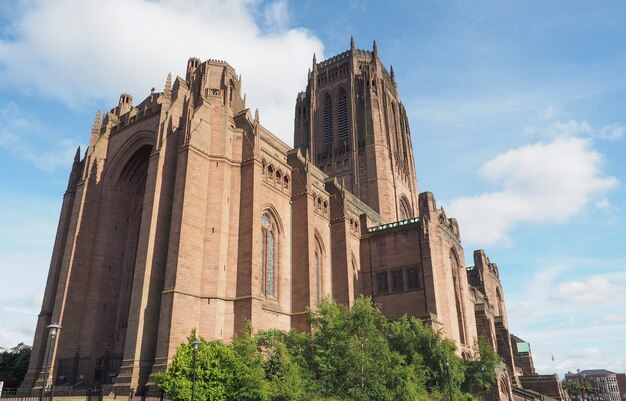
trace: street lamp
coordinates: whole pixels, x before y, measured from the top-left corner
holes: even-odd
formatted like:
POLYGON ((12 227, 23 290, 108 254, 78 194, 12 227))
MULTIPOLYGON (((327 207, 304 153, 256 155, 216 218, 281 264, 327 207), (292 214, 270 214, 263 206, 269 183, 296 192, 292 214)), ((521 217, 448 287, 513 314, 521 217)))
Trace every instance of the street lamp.
POLYGON ((448 360, 446 360, 445 363, 447 369, 448 377, 448 384, 450 401, 453 401, 452 390, 452 382, 451 377, 450 364, 448 360))
POLYGON ((195 401, 195 394, 196 372, 196 358, 197 354, 198 346, 201 343, 197 339, 193 339, 195 340, 191 343, 193 347, 193 375, 192 386, 191 401, 195 401))
POLYGON ((56 323, 52 323, 46 327, 49 331, 49 344, 44 373, 43 383, 41 391, 40 399, 44 400, 43 399, 45 390, 47 386, 48 373, 52 351, 54 341, 58 331, 63 327, 56 323))

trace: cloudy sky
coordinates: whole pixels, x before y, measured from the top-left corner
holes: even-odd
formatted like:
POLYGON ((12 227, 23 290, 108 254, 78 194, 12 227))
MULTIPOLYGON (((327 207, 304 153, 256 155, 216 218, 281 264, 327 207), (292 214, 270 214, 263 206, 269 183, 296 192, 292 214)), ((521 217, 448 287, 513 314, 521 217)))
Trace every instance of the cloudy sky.
POLYGON ((539 373, 595 368, 626 372, 626 232, 623 214, 626 207, 626 23, 626 4, 620 1, 536 0, 502 2, 497 0, 403 1, 309 1, 79 0, 0 2, 0 346, 13 346, 18 342, 31 343, 36 317, 39 311, 62 197, 76 146, 86 146, 95 112, 114 108, 121 92, 130 92, 139 102, 154 88, 162 90, 168 72, 183 76, 188 56, 226 60, 242 74, 249 107, 259 109, 262 123, 291 145, 295 94, 304 88, 313 53, 321 60, 346 50, 353 34, 357 48, 370 49, 375 38, 383 63, 394 66, 401 98, 409 113, 420 191, 433 191, 439 204, 460 221, 467 264, 472 264, 472 250, 482 248, 501 271, 512 332, 530 342, 539 373))

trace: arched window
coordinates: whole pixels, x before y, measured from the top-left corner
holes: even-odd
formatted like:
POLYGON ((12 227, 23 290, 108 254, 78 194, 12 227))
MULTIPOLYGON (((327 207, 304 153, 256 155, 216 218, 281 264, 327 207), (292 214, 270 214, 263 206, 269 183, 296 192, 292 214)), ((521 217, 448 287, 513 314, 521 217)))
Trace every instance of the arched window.
POLYGON ((399 219, 400 221, 408 219, 412 217, 408 203, 404 197, 402 197, 399 202, 399 219))
POLYGON ((315 296, 316 302, 319 302, 320 296, 320 267, 321 263, 320 259, 321 257, 318 249, 316 249, 314 255, 314 264, 315 286, 315 296))
POLYGON ((401 147, 402 145, 400 137, 401 137, 400 130, 399 131, 398 126, 397 122, 398 122, 395 102, 391 102, 392 114, 392 124, 389 125, 392 129, 395 137, 396 147, 396 151, 399 153, 403 152, 401 147))
POLYGON ((332 109, 332 99, 327 93, 324 99, 323 116, 324 144, 328 144, 332 143, 333 139, 333 132, 332 109))
POLYGON ((315 282, 314 283, 314 293, 316 302, 319 302, 322 296, 322 274, 324 262, 324 254, 323 247, 319 238, 316 233, 315 238, 314 265, 314 269, 313 273, 315 282))
POLYGON ((274 224, 269 214, 265 213, 262 216, 262 232, 261 255, 261 294, 266 296, 275 297, 276 265, 276 260, 275 256, 277 252, 276 236, 277 232, 274 224))
POLYGON ((342 88, 339 93, 337 111, 338 109, 338 125, 339 139, 347 139, 349 131, 348 114, 348 110, 347 99, 346 91, 342 88))

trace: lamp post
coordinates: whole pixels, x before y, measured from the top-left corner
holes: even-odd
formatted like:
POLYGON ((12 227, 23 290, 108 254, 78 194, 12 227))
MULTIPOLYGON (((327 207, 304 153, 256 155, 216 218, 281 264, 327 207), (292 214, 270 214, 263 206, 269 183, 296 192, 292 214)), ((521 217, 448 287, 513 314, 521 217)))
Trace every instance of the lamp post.
POLYGON ((46 327, 49 331, 49 343, 44 374, 43 383, 40 396, 40 399, 43 400, 45 392, 47 386, 48 372, 50 364, 50 360, 52 352, 54 341, 58 331, 63 327, 56 323, 52 323, 46 327))
POLYGON ((448 360, 446 360, 445 363, 447 369, 448 377, 448 385, 450 401, 453 401, 452 390, 452 384, 451 377, 450 364, 448 360))
POLYGON ((195 340, 191 343, 193 347, 193 373, 192 386, 191 401, 195 401, 195 394, 196 372, 196 358, 197 354, 198 346, 201 342, 196 339, 193 339, 195 340))

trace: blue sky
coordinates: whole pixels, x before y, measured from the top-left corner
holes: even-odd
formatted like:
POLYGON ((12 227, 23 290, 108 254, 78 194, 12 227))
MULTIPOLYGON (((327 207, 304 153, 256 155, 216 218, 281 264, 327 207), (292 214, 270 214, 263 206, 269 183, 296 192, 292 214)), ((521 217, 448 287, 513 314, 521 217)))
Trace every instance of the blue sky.
POLYGON ((626 230, 624 226, 626 167, 626 110, 626 3, 619 1, 343 1, 252 1, 232 2, 181 0, 157 1, 110 1, 60 0, 0 2, 0 305, 0 346, 12 346, 21 340, 30 344, 46 277, 61 201, 76 146, 86 145, 95 113, 115 106, 120 93, 129 92, 140 102, 154 87, 161 91, 168 72, 184 76, 187 57, 225 59, 242 74, 249 107, 260 110, 261 122, 286 141, 292 143, 293 106, 297 92, 304 89, 313 51, 320 60, 346 50, 353 34, 357 48, 370 49, 375 38, 384 64, 394 66, 401 98, 409 114, 420 191, 432 191, 449 216, 459 218, 468 265, 474 249, 483 249, 500 268, 512 332, 530 342, 539 373, 595 368, 626 372, 626 230))

